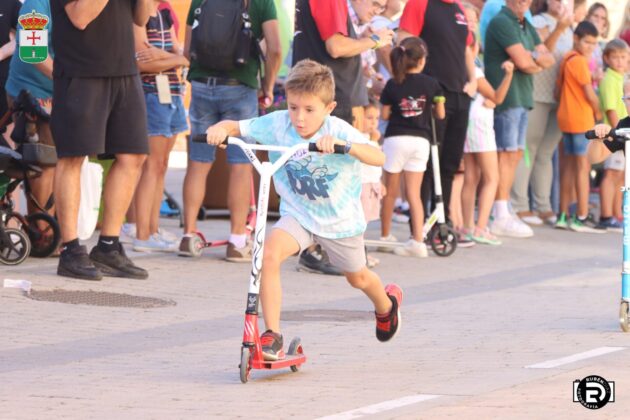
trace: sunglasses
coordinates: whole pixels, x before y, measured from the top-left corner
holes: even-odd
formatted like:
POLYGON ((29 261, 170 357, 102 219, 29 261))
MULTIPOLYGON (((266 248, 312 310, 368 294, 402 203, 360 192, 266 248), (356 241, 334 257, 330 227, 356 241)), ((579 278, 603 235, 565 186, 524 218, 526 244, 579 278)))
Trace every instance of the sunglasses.
POLYGON ((622 101, 626 102, 630 101, 630 96, 623 96, 621 97, 622 101))

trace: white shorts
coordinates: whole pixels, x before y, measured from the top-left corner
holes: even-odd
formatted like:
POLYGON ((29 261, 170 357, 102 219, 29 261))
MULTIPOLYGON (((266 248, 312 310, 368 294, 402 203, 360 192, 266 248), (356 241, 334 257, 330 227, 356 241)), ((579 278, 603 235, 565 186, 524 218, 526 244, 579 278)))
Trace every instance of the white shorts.
POLYGON ((383 150, 386 156, 385 163, 382 168, 389 173, 399 173, 403 171, 416 172, 425 172, 430 152, 430 144, 428 140, 424 138, 415 136, 393 136, 384 139, 383 150))
POLYGON ((604 165, 604 169, 608 169, 620 171, 625 171, 625 156, 623 150, 618 150, 612 154, 605 160, 604 165))

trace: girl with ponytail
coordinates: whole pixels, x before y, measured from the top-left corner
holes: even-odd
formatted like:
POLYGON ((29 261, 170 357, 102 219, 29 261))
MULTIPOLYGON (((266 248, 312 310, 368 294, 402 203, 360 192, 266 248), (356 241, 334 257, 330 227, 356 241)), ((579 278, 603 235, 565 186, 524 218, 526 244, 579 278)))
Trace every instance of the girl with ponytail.
MULTIPOLYGON (((401 173, 404 177, 406 194, 410 207, 410 218, 412 230, 411 238, 404 246, 394 249, 394 253, 402 256, 427 257, 427 249, 422 236, 424 212, 420 196, 420 190, 430 151, 429 135, 431 137, 431 112, 437 119, 443 119, 445 115, 444 98, 440 84, 432 77, 422 74, 426 61, 428 50, 424 41, 417 37, 408 37, 392 50, 390 55, 393 77, 387 83, 381 95, 382 111, 382 119, 388 121, 383 147, 386 158, 384 168, 386 191, 391 192, 399 190, 401 173)), ((381 237, 391 239, 390 232, 394 205, 395 195, 390 193, 383 198, 381 214, 381 237)))

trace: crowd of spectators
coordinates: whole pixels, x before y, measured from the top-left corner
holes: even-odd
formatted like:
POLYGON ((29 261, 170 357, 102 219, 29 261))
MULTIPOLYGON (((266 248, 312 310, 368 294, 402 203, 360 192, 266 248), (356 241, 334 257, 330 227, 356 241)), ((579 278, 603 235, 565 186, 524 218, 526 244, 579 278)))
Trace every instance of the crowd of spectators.
MULTIPOLYGON (((139 252, 162 251, 190 255, 190 242, 197 233, 197 219, 216 152, 215 146, 188 141, 188 164, 182 189, 184 229, 181 237, 159 227, 159 216, 169 155, 179 135, 198 136, 220 121, 252 119, 275 103, 274 95, 282 91, 281 65, 309 59, 330 67, 335 80, 335 104, 330 114, 351 124, 386 154, 383 170, 363 169, 364 209, 367 222, 381 217, 381 240, 392 242, 391 225, 397 203, 408 202, 409 240, 393 250, 397 255, 422 258, 428 255, 422 232, 425 215, 441 201, 462 246, 502 244, 501 237, 527 238, 536 234, 531 226, 544 224, 587 234, 621 230, 620 188, 626 159, 621 151, 610 156, 601 169, 599 211, 589 201, 592 184, 585 133, 599 121, 615 127, 627 115, 624 100, 630 36, 630 2, 621 29, 613 33, 605 4, 556 0, 295 0, 295 31, 288 57, 278 23, 280 0, 247 0, 248 28, 257 44, 245 66, 222 71, 200 62, 191 43, 205 1, 193 0, 185 20, 185 36, 178 38, 178 19, 166 0, 23 0, 6 0, 0 11, 0 110, 5 111, 22 89, 29 90, 41 105, 52 112, 51 124, 38 124, 39 141, 57 146, 58 166, 46 169, 32 187, 36 198, 43 200, 54 191, 56 205, 48 210, 59 219, 63 241, 58 270, 59 275, 97 280, 106 275, 145 279, 149 275, 126 256, 120 237, 130 237, 132 249, 139 252), (115 159, 104 183, 104 217, 97 246, 89 253, 79 242, 76 234, 81 165, 86 155, 115 159), (18 16, 33 11, 50 16, 48 60, 36 65, 23 63, 14 52, 19 39, 18 16), (429 149, 433 119, 436 125, 442 195, 436 195, 429 149), (190 106, 186 111, 184 97, 189 82, 190 106)), ((230 229, 225 259, 232 262, 250 262, 252 247, 246 226, 252 175, 250 162, 236 146, 228 146, 229 177, 214 184, 227 189, 230 229)), ((324 274, 341 274, 321 247, 314 245, 300 253, 300 266, 324 274)), ((368 255, 368 265, 378 264, 378 259, 368 255)))

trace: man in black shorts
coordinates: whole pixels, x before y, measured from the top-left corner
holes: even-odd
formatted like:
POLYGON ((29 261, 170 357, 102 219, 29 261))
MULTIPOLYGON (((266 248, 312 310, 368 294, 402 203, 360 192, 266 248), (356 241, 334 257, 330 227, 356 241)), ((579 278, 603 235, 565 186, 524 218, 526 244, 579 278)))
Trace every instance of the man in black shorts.
POLYGON ((134 265, 126 256, 118 237, 124 217, 132 197, 141 167, 148 151, 145 102, 135 59, 133 24, 144 26, 149 17, 152 0, 51 0, 52 19, 55 26, 52 39, 55 56, 53 72, 53 107, 51 125, 59 159, 55 179, 54 191, 63 244, 57 272, 60 275, 89 280, 100 280, 103 275, 143 279, 148 277, 147 271, 134 265), (104 154, 116 158, 107 178, 103 194, 105 207, 102 228, 98 243, 88 255, 85 247, 78 244, 77 225, 80 196, 80 178, 81 166, 85 156, 104 154))

